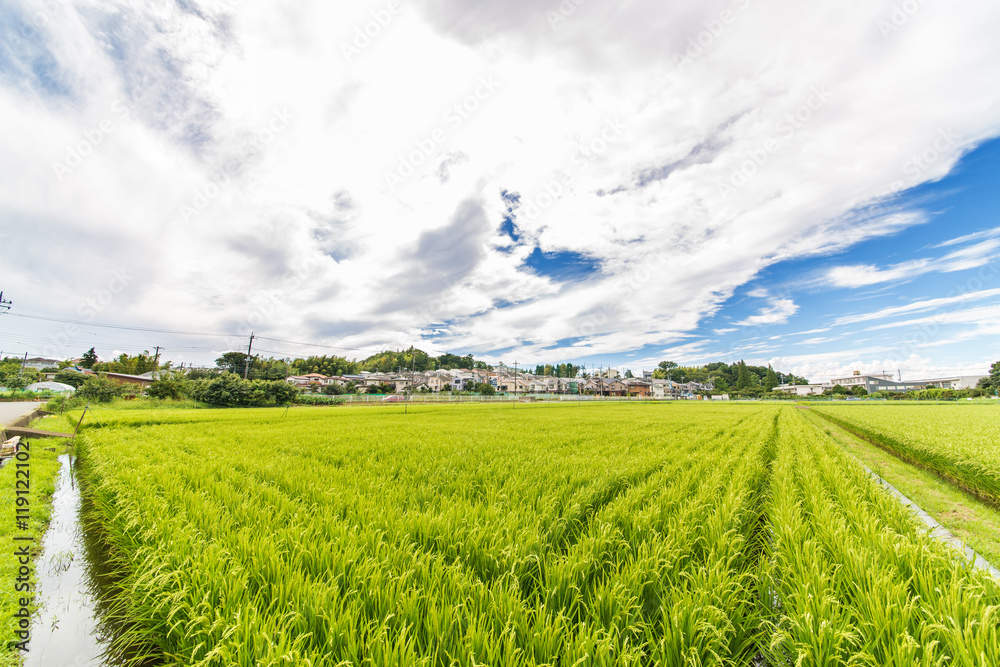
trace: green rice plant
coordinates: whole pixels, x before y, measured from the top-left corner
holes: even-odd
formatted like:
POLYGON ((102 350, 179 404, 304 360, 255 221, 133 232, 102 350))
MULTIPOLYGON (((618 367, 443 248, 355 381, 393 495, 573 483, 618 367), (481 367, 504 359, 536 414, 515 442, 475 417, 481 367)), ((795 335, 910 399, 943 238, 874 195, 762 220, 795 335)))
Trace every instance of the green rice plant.
POLYGON ((753 614, 752 558, 746 554, 758 526, 752 500, 762 472, 758 451, 769 432, 768 421, 751 418, 762 409, 665 411, 625 405, 582 411, 537 408, 506 412, 501 406, 423 407, 418 415, 371 408, 280 415, 273 411, 227 412, 214 419, 179 411, 142 416, 108 413, 84 434, 84 473, 97 524, 121 574, 118 612, 134 630, 120 640, 177 664, 254 664, 262 656, 304 664, 646 664, 655 653, 663 665, 712 657, 749 665, 760 624, 753 614))
POLYGON ((813 409, 827 419, 910 462, 926 468, 959 485, 975 495, 994 504, 1000 504, 1000 411, 993 405, 863 405, 825 406, 813 409))
POLYGON ((765 405, 603 405, 582 408, 486 405, 341 407, 335 410, 99 411, 81 434, 82 473, 93 523, 118 574, 113 615, 128 626, 117 645, 177 665, 753 665, 765 653, 779 664, 988 664, 996 658, 997 583, 965 567, 948 548, 924 534, 903 508, 792 409, 765 405))
POLYGON ((971 569, 951 548, 929 536, 901 504, 876 486, 864 471, 828 439, 814 440, 816 433, 802 420, 783 417, 773 484, 772 523, 774 537, 766 576, 775 590, 770 648, 778 662, 825 665, 973 665, 1000 664, 1000 638, 997 621, 1000 585, 986 573, 971 569))

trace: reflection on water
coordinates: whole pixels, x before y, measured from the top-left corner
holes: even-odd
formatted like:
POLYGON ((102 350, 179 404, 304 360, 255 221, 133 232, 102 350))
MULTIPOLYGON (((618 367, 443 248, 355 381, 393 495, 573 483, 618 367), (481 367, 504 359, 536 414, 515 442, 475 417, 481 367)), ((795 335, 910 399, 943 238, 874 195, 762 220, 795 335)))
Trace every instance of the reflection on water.
POLYGON ((36 564, 37 584, 36 595, 40 608, 33 621, 29 646, 24 663, 27 667, 95 667, 119 664, 108 657, 109 633, 100 620, 105 607, 100 600, 102 573, 93 542, 85 533, 80 520, 81 500, 71 454, 59 455, 60 470, 53 502, 51 523, 42 541, 42 552, 36 564))

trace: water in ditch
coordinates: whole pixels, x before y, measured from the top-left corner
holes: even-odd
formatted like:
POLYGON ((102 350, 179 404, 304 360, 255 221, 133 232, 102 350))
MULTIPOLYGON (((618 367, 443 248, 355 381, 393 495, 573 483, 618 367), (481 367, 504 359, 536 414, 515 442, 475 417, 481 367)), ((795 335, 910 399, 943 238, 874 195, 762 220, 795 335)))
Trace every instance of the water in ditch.
POLYGON ((27 667, 110 667, 122 664, 110 654, 111 631, 103 620, 106 604, 102 593, 108 576, 102 570, 94 539, 86 534, 81 522, 81 496, 74 468, 75 458, 68 453, 59 456, 60 468, 53 500, 51 522, 42 542, 42 551, 36 562, 37 587, 35 593, 40 608, 33 621, 30 640, 24 663, 27 667))

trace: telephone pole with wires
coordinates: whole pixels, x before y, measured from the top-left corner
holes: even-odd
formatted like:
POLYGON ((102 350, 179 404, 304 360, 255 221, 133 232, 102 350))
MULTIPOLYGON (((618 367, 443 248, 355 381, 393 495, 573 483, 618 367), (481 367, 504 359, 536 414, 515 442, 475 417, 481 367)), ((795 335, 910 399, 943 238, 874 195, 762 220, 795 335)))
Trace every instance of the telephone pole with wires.
POLYGON ((9 311, 12 305, 12 302, 8 300, 4 300, 2 291, 0 291, 0 309, 8 310, 9 311))
POLYGON ((515 359, 514 366, 514 402, 512 403, 512 407, 516 407, 516 403, 518 399, 518 387, 517 362, 515 359))
POLYGON ((245 361, 245 366, 244 370, 243 379, 247 379, 248 373, 251 357, 251 353, 253 341, 255 337, 253 331, 250 336, 247 355, 245 361))

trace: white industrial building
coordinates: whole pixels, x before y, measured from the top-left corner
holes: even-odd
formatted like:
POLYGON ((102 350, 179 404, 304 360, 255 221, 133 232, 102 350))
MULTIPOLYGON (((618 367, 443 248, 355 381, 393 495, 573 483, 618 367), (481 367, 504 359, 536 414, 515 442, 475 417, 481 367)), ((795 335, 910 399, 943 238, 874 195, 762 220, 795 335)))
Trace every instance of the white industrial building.
POLYGON ((851 376, 832 379, 820 384, 796 385, 781 384, 774 390, 802 396, 817 395, 838 385, 850 389, 856 386, 862 386, 870 393, 881 391, 902 392, 932 388, 959 389, 970 389, 976 387, 980 379, 987 376, 983 375, 963 376, 956 376, 944 378, 897 381, 892 379, 892 375, 887 373, 872 375, 855 371, 851 376))

